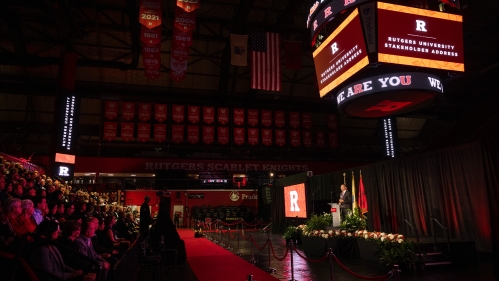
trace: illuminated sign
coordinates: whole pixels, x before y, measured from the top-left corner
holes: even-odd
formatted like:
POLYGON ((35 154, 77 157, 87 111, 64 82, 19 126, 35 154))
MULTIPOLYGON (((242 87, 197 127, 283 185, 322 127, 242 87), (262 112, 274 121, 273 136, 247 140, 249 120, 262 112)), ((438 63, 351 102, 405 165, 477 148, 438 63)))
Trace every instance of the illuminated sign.
POLYGON ((389 118, 384 118, 380 121, 383 123, 383 134, 384 152, 384 158, 394 158, 398 157, 398 141, 396 122, 396 118, 392 117, 387 117, 389 118))
POLYGON ((328 38, 313 53, 314 61, 318 82, 320 97, 324 96, 340 84, 367 65, 369 62, 367 55, 365 43, 360 21, 358 9, 355 9, 328 38))
POLYGON ((208 180, 203 180, 202 183, 205 184, 221 184, 229 182, 225 179, 206 179, 208 180))
POLYGON ((75 155, 64 154, 60 153, 56 153, 55 158, 55 162, 63 163, 74 164, 75 162, 75 155))
POLYGON ((60 109, 60 117, 59 130, 58 128, 59 135, 57 143, 57 152, 68 153, 74 152, 76 147, 75 143, 77 138, 76 133, 76 128, 78 124, 78 120, 80 103, 80 98, 74 93, 70 92, 66 92, 62 94, 62 99, 60 109))
POLYGON ((54 173, 58 176, 64 179, 72 179, 74 174, 74 165, 70 164, 67 164, 55 163, 54 168, 54 173))
POLYGON ((305 185, 304 183, 295 185, 289 186, 284 187, 285 212, 285 217, 291 217, 306 218, 307 216, 305 185))
POLYGON ((421 9, 378 2, 378 61, 388 63, 430 68, 457 71, 464 71, 463 26, 462 23, 462 16, 421 9))

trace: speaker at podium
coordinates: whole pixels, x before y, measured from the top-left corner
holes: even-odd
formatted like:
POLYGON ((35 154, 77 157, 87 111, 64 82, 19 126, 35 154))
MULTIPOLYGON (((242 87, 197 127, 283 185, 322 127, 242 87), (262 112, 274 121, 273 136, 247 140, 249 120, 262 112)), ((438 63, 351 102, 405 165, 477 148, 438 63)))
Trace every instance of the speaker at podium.
POLYGON ((341 223, 340 210, 340 208, 339 203, 328 203, 330 206, 332 217, 332 227, 339 227, 341 223))

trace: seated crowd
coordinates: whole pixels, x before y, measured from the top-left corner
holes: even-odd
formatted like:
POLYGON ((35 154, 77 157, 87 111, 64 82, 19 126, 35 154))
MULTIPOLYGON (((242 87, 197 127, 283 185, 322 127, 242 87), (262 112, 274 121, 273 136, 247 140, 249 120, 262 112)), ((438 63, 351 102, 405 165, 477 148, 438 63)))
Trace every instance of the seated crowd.
POLYGON ((75 192, 72 187, 61 179, 53 180, 36 172, 29 172, 25 170, 17 163, 10 163, 0 158, 0 252, 16 254, 19 250, 22 241, 28 241, 30 251, 25 258, 33 268, 65 280, 91 280, 96 276, 91 267, 80 263, 70 263, 77 256, 96 266, 101 280, 111 280, 113 275, 108 273, 127 250, 137 234, 136 224, 133 213, 120 206, 104 204, 98 197, 84 196, 78 196, 87 192, 80 190, 75 192))

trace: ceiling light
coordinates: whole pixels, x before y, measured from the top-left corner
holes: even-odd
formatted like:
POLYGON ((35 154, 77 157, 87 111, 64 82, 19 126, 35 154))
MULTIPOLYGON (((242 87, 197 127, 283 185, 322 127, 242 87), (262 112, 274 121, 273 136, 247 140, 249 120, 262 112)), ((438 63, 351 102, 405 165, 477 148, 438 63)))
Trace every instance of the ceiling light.
POLYGON ((133 174, 130 176, 134 177, 137 175, 133 174))

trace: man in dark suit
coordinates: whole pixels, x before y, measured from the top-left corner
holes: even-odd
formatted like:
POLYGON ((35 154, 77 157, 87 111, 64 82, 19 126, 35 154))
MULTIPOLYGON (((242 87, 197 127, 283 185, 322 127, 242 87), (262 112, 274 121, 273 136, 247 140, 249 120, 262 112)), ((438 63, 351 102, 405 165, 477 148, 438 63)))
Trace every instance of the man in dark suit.
POLYGON ((341 215, 341 221, 343 222, 351 210, 352 206, 352 197, 351 193, 347 190, 347 188, 345 184, 340 185, 341 191, 339 198, 339 200, 341 215))
POLYGON ((79 237, 74 240, 78 247, 79 252, 93 259, 98 262, 101 268, 101 272, 102 276, 100 280, 102 281, 106 280, 107 275, 111 265, 94 250, 91 238, 93 237, 98 226, 94 223, 88 221, 84 221, 81 226, 81 233, 79 237))
POLYGON ((147 238, 147 237, 149 233, 149 227, 151 223, 151 215, 150 210, 149 203, 151 200, 149 196, 145 196, 144 201, 140 208, 140 235, 141 233, 143 239, 147 238))

